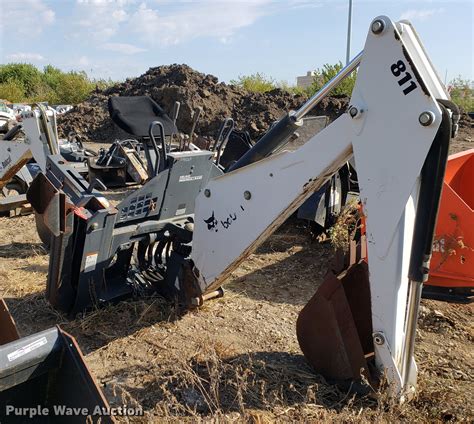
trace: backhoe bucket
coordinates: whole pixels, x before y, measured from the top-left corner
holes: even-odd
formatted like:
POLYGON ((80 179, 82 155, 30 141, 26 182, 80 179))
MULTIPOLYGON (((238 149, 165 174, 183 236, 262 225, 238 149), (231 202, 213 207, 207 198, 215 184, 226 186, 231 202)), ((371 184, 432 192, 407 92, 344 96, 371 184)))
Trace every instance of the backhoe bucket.
POLYGON ((371 309, 370 304, 370 291, 367 262, 362 260, 350 266, 347 270, 336 276, 333 272, 329 272, 321 286, 300 313, 297 322, 297 335, 300 346, 306 358, 315 371, 335 382, 344 382, 350 380, 360 380, 362 375, 370 380, 367 358, 373 354, 371 309))
POLYGON ((448 159, 435 235, 429 280, 423 294, 428 297, 446 298, 457 291, 469 296, 473 294, 474 284, 474 167, 474 148, 467 151, 452 155, 448 159))
POLYGON ((107 402, 87 368, 80 350, 74 338, 57 327, 54 327, 27 337, 19 338, 16 328, 5 304, 2 299, 0 306, 1 343, 7 343, 0 346, 0 422, 11 423, 35 422, 56 423, 64 422, 79 423, 90 422, 113 423, 114 419, 105 414, 109 407, 107 402), (81 408, 80 413, 66 416, 60 413, 61 407, 64 411, 70 408, 81 408), (44 414, 44 409, 48 409, 48 415, 44 414), (101 414, 96 413, 100 408, 101 414))
POLYGON ((11 342, 15 340, 19 339, 19 334, 15 323, 12 317, 4 300, 0 298, 0 346, 11 342))

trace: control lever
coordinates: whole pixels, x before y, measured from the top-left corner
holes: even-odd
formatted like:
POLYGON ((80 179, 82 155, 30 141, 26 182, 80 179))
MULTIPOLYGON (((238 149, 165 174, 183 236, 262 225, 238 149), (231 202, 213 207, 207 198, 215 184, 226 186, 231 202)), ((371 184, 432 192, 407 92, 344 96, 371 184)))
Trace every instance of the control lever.
MULTIPOLYGON (((156 158, 154 170, 154 175, 158 174, 160 159, 160 155, 159 151, 153 131, 154 127, 157 126, 159 127, 161 142, 162 151, 163 155, 164 162, 166 162, 167 156, 165 136, 164 128, 163 124, 159 121, 154 121, 150 124, 149 131, 149 135, 151 143, 156 155, 156 158)), ((144 152, 148 152, 147 148, 144 152)))
POLYGON ((230 135, 234 128, 234 120, 231 118, 226 118, 221 126, 218 137, 214 145, 212 150, 214 151, 217 149, 216 165, 219 165, 222 152, 226 145, 228 141, 230 135))
POLYGON ((180 102, 178 101, 177 100, 174 104, 172 115, 172 119, 174 124, 176 125, 176 122, 179 115, 180 109, 180 102))
POLYGON ((203 110, 202 107, 198 106, 199 107, 196 107, 194 111, 192 127, 189 135, 188 146, 191 144, 194 134, 197 123, 203 110))

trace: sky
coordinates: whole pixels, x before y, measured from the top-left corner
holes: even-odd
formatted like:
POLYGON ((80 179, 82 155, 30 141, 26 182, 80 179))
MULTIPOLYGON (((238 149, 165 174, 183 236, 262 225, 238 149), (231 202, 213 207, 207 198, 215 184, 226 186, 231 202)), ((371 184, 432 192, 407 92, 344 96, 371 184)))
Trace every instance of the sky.
MULTIPOLYGON (((143 74, 150 67, 174 63, 185 63, 199 71, 212 74, 227 82, 240 76, 259 72, 294 86, 297 76, 328 63, 344 62, 346 53, 348 0, 240 0, 191 0, 0 0, 0 63, 19 62, 31 63, 39 67, 51 64, 64 70, 84 70, 92 77, 119 80, 143 74)), ((362 50, 370 22, 378 15, 388 15, 392 20, 407 19, 414 24, 441 78, 449 81, 459 75, 466 79, 473 79, 473 0, 449 1, 423 0, 413 1, 353 0, 352 57, 362 50)))

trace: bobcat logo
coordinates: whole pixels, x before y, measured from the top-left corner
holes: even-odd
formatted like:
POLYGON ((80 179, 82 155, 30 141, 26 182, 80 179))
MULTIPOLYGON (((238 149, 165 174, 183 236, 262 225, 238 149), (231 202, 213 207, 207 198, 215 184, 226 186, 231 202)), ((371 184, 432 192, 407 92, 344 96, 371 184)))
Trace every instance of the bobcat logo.
POLYGON ((215 219, 215 214, 213 210, 211 217, 207 218, 209 219, 204 219, 204 221, 207 225, 208 230, 210 231, 214 230, 216 232, 219 230, 216 228, 218 223, 217 219, 215 219))

